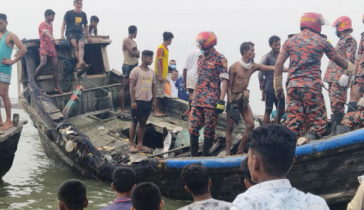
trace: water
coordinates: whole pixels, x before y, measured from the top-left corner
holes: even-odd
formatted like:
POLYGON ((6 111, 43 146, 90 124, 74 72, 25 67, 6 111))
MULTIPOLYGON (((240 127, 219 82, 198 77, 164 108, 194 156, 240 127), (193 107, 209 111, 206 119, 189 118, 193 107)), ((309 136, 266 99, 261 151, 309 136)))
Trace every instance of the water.
MULTIPOLYGON (((3 181, 0 181, 0 209, 28 209, 37 210, 58 209, 57 191, 59 186, 65 181, 71 179, 79 179, 83 181, 87 188, 87 196, 89 200, 89 210, 97 210, 109 204, 115 199, 115 195, 109 184, 83 178, 72 174, 71 172, 59 169, 51 163, 44 153, 39 138, 38 133, 28 115, 22 110, 13 110, 13 112, 20 114, 20 120, 28 120, 28 124, 24 126, 23 131, 18 146, 13 166, 9 172, 3 177, 3 181)), ((186 203, 163 198, 165 202, 165 210, 171 210, 186 205, 186 203)), ((2 116, 6 116, 4 110, 1 109, 2 116)))

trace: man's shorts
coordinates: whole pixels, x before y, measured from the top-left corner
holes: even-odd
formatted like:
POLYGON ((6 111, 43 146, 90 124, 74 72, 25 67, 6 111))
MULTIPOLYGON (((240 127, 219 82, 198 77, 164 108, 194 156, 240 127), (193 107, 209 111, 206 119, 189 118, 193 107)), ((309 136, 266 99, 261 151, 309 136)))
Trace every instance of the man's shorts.
POLYGON ((138 64, 137 62, 135 65, 131 65, 123 64, 122 68, 123 76, 124 79, 128 79, 132 70, 139 65, 138 64))
POLYGON ((0 83, 9 84, 10 84, 11 79, 11 75, 10 75, 0 72, 0 83))
POLYGON ((144 116, 147 120, 149 117, 150 113, 152 109, 152 100, 148 102, 147 101, 137 100, 136 101, 137 105, 137 109, 135 110, 132 109, 131 112, 132 120, 134 123, 138 123, 139 122, 141 117, 144 116))
POLYGON ((161 84, 159 80, 158 79, 156 86, 156 97, 159 98, 164 98, 165 85, 166 81, 165 79, 161 84))
MULTIPOLYGON (((273 110, 273 103, 278 110, 278 99, 276 98, 274 93, 270 92, 265 92, 266 96, 265 101, 266 110, 273 110)), ((279 99, 279 107, 281 108, 285 108, 285 97, 283 97, 279 99)))
POLYGON ((49 57, 53 57, 51 58, 56 57, 57 57, 57 54, 55 48, 49 47, 51 48, 41 48, 39 49, 40 57, 44 56, 42 55, 47 55, 49 57))
POLYGON ((81 42, 85 42, 85 35, 81 32, 68 32, 66 35, 67 40, 70 41, 73 39, 75 39, 77 43, 81 42))
POLYGON ((239 109, 237 110, 242 111, 246 109, 249 102, 249 90, 245 90, 244 92, 232 92, 232 103, 233 107, 239 109))

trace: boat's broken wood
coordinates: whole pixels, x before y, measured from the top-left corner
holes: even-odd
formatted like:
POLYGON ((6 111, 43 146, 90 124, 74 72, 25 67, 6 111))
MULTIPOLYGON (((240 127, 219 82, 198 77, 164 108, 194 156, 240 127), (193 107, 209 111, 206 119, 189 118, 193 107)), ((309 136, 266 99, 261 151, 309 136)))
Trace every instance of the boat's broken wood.
MULTIPOLYGON (((130 167, 136 169, 138 182, 151 181, 159 186, 164 196, 178 200, 192 199, 191 195, 186 192, 180 176, 182 168, 187 164, 199 162, 208 167, 213 184, 211 191, 214 198, 230 201, 245 190, 240 165, 245 156, 220 157, 225 149, 224 138, 224 133, 226 129, 226 114, 220 114, 216 131, 217 138, 211 152, 214 157, 189 157, 189 142, 188 123, 179 117, 187 110, 188 102, 174 98, 166 97, 162 106, 163 111, 170 117, 156 118, 151 114, 146 126, 145 145, 158 151, 155 155, 142 154, 130 155, 129 133, 130 119, 124 114, 117 113, 120 107, 120 94, 122 78, 121 72, 110 69, 106 49, 111 40, 99 38, 94 40, 92 44, 85 44, 85 62, 93 64, 82 76, 75 80, 71 60, 72 54, 70 49, 62 49, 57 43, 56 48, 59 59, 58 66, 60 70, 60 83, 66 93, 62 94, 54 93, 54 85, 52 81, 52 71, 50 63, 36 82, 33 78, 34 72, 40 61, 38 52, 39 40, 31 40, 25 41, 28 52, 18 64, 19 69, 18 78, 19 85, 23 87, 23 91, 19 93, 20 102, 25 110, 30 116, 38 131, 43 148, 47 156, 58 166, 90 178, 107 182, 112 182, 112 173, 115 168, 121 166, 130 167), (82 85, 84 90, 76 106, 63 114, 60 110, 65 110, 74 90, 70 88, 82 85), (167 134, 171 136, 171 144, 164 145, 164 140, 167 134), (169 151, 163 151, 164 147, 170 147, 169 151), (163 158, 165 154, 169 154, 169 158, 163 158)), ((310 143, 297 147, 296 162, 288 176, 294 187, 304 191, 319 195, 326 199, 328 203, 335 203, 350 200, 358 186, 356 175, 356 170, 364 161, 364 130, 360 129, 344 135, 310 143)), ((240 132, 246 128, 242 122, 235 130, 231 151, 235 150, 241 138, 240 132)), ((203 141, 203 130, 200 134, 200 142, 203 141)))

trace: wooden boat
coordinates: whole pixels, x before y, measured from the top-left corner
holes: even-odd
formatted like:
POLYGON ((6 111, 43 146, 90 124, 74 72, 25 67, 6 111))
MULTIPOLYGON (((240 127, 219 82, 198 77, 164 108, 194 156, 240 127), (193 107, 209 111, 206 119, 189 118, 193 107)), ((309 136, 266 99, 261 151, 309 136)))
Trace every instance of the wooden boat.
POLYGON ((23 125, 27 123, 27 121, 22 121, 16 126, 4 131, 0 131, 0 181, 4 175, 11 169, 17 148, 18 143, 20 138, 23 127, 23 125))
MULTIPOLYGON (((23 89, 19 94, 20 102, 25 110, 30 116, 39 133, 44 150, 50 160, 61 167, 90 178, 110 182, 113 170, 120 166, 131 167, 136 170, 138 182, 151 181, 159 186, 164 196, 174 199, 184 200, 193 198, 184 189, 180 176, 182 167, 189 163, 200 162, 207 166, 213 183, 212 194, 214 198, 231 201, 240 193, 244 192, 243 176, 240 170, 240 162, 246 156, 235 156, 229 157, 217 156, 224 148, 224 133, 226 126, 226 115, 220 115, 217 128, 217 137, 213 146, 210 150, 212 157, 189 158, 189 139, 187 127, 187 122, 180 119, 181 114, 187 109, 187 102, 167 97, 163 103, 162 111, 168 113, 169 117, 163 118, 156 118, 151 115, 147 127, 144 141, 145 145, 154 149, 154 155, 142 154, 129 154, 128 130, 130 123, 127 115, 120 114, 118 110, 120 106, 121 73, 115 70, 110 70, 106 48, 111 43, 109 39, 95 39, 92 44, 85 44, 85 62, 93 64, 84 75, 78 75, 73 71, 71 50, 60 46, 58 39, 56 47, 59 59, 58 66, 60 70, 60 83, 66 93, 58 94, 53 92, 54 88, 51 66, 47 63, 47 70, 35 81, 33 77, 35 69, 39 64, 39 40, 24 40, 28 52, 18 64, 18 83, 23 89)), ((296 163, 289 174, 289 178, 294 186, 301 190, 322 196, 329 204, 350 200, 358 186, 356 175, 357 168, 362 164, 364 157, 363 130, 358 130, 347 134, 320 141, 316 141, 297 148, 296 163)), ((235 128, 236 136, 233 141, 232 151, 236 150, 236 146, 241 137, 240 130, 245 129, 242 123, 239 128, 235 128)))

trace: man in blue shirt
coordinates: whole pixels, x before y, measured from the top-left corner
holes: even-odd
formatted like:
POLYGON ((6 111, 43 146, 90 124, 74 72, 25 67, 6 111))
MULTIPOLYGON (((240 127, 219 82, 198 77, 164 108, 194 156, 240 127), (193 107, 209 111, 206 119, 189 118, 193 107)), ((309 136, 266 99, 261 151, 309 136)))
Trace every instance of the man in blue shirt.
POLYGON ((111 185, 112 189, 116 192, 116 198, 112 204, 102 209, 103 210, 130 210, 132 205, 131 204, 131 193, 134 188, 135 188, 136 184, 136 175, 134 170, 130 168, 122 167, 116 168, 113 174, 113 181, 111 185))

